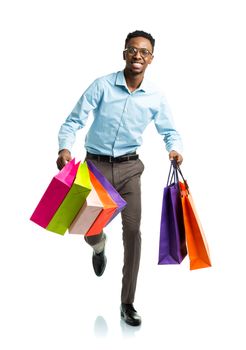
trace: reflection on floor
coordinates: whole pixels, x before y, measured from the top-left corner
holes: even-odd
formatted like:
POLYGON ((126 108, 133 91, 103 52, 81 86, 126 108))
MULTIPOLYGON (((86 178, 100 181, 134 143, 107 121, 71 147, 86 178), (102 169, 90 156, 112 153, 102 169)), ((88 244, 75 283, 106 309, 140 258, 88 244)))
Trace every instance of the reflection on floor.
POLYGON ((108 328, 107 324, 105 320, 102 316, 97 316, 97 317, 94 323, 94 333, 96 337, 106 337, 108 333, 108 328))
MULTIPOLYGON (((100 337, 107 337, 108 333, 108 326, 106 321, 103 316, 99 315, 95 320, 94 325, 94 335, 99 338, 100 337)), ((121 330, 123 337, 134 337, 137 331, 138 333, 139 329, 140 331, 141 325, 136 327, 134 326, 135 327, 126 324, 123 320, 120 320, 120 324, 121 330)))

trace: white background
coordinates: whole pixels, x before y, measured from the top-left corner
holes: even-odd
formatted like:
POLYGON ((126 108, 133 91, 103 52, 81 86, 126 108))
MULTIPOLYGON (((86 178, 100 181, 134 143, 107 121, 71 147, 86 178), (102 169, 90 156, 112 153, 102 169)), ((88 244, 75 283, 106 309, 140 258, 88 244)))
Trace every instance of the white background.
MULTIPOLYGON (((245 349, 245 218, 245 133, 244 129, 246 72, 245 35, 246 29, 244 1, 210 0, 117 1, 10 0, 2 1, 0 6, 1 60, 0 71, 1 97, 1 176, 0 309, 0 347, 5 350, 14 349, 58 350, 69 349, 112 349, 119 348, 140 349, 143 345, 171 349, 221 349, 226 346, 230 349, 245 349), (108 265, 103 277, 97 278, 92 271, 91 250, 79 236, 62 236, 46 231, 28 220, 51 179, 56 173, 57 135, 60 126, 72 109, 84 90, 95 78, 124 68, 122 53, 126 34, 137 29, 148 31, 156 38, 155 58, 148 70, 148 77, 158 83, 166 96, 184 143, 184 161, 182 169, 190 185, 193 196, 210 248, 213 268, 190 271, 187 257, 181 266, 157 266, 161 202, 169 165, 167 152, 153 125, 149 126, 144 135, 144 144, 138 151, 146 167, 142 178, 143 194, 143 215, 142 224, 143 250, 135 306, 144 320, 139 330, 124 326, 119 317, 122 258, 121 222, 119 217, 107 228, 108 240, 107 249, 108 265)), ((86 155, 83 146, 86 129, 78 133, 73 155, 79 160, 86 155)))

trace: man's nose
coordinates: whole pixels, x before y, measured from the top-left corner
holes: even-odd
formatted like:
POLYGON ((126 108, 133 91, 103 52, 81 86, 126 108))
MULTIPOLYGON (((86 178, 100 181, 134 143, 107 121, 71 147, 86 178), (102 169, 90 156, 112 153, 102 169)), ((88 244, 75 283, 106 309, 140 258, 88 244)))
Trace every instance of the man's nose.
POLYGON ((139 58, 137 59, 141 59, 142 58, 138 49, 137 51, 134 55, 134 57, 139 58))

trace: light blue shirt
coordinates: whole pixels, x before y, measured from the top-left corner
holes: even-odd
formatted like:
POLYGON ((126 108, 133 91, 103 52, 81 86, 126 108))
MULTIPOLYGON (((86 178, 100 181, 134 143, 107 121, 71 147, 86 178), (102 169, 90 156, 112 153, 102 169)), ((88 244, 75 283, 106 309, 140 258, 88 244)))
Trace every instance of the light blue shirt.
POLYGON ((62 125, 59 132, 59 150, 66 149, 71 150, 75 141, 76 131, 84 127, 88 117, 89 112, 93 111, 94 119, 90 128, 86 136, 85 147, 88 152, 95 154, 109 155, 115 157, 134 152, 142 143, 142 135, 144 130, 151 121, 154 121, 158 133, 162 136, 166 146, 167 151, 175 150, 180 153, 182 150, 182 142, 179 134, 175 128, 174 122, 171 113, 164 97, 155 87, 144 79, 138 89, 130 93, 126 83, 123 70, 103 77, 96 79, 83 94, 70 114, 62 125))

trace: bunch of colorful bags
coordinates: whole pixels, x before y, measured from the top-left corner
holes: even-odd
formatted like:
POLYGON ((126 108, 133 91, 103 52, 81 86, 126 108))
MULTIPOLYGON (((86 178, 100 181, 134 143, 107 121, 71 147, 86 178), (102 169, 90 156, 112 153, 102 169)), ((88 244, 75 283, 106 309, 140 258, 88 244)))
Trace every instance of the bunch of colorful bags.
POLYGON ((168 178, 167 185, 164 189, 162 208, 159 247, 159 257, 158 264, 180 264, 188 253, 190 261, 190 269, 192 270, 211 266, 211 262, 209 254, 209 250, 201 223, 198 217, 190 191, 187 182, 184 178, 180 169, 176 162, 172 160, 168 178), (183 183, 178 177, 181 176, 183 183))
MULTIPOLYGON (((90 160, 76 163, 74 158, 53 178, 33 213, 30 219, 34 222, 47 230, 63 235, 68 231, 72 234, 80 234, 88 236, 100 234, 103 229, 126 205, 125 201, 111 184, 100 172, 90 160)), ((203 230, 195 208, 193 200, 188 185, 175 161, 172 161, 170 168, 167 185, 164 189, 162 208, 160 233, 159 248, 159 257, 158 264, 180 264, 188 253, 190 261, 190 269, 192 270, 211 266, 211 262, 209 254, 209 250, 203 230), (183 181, 179 180, 180 175, 183 181)))
POLYGON ((76 163, 74 158, 53 178, 32 215, 30 219, 34 222, 47 230, 64 235, 68 228, 69 233, 78 234, 82 234, 88 236, 99 234, 103 229, 127 204, 124 200, 105 177, 99 171, 90 160, 76 163))

